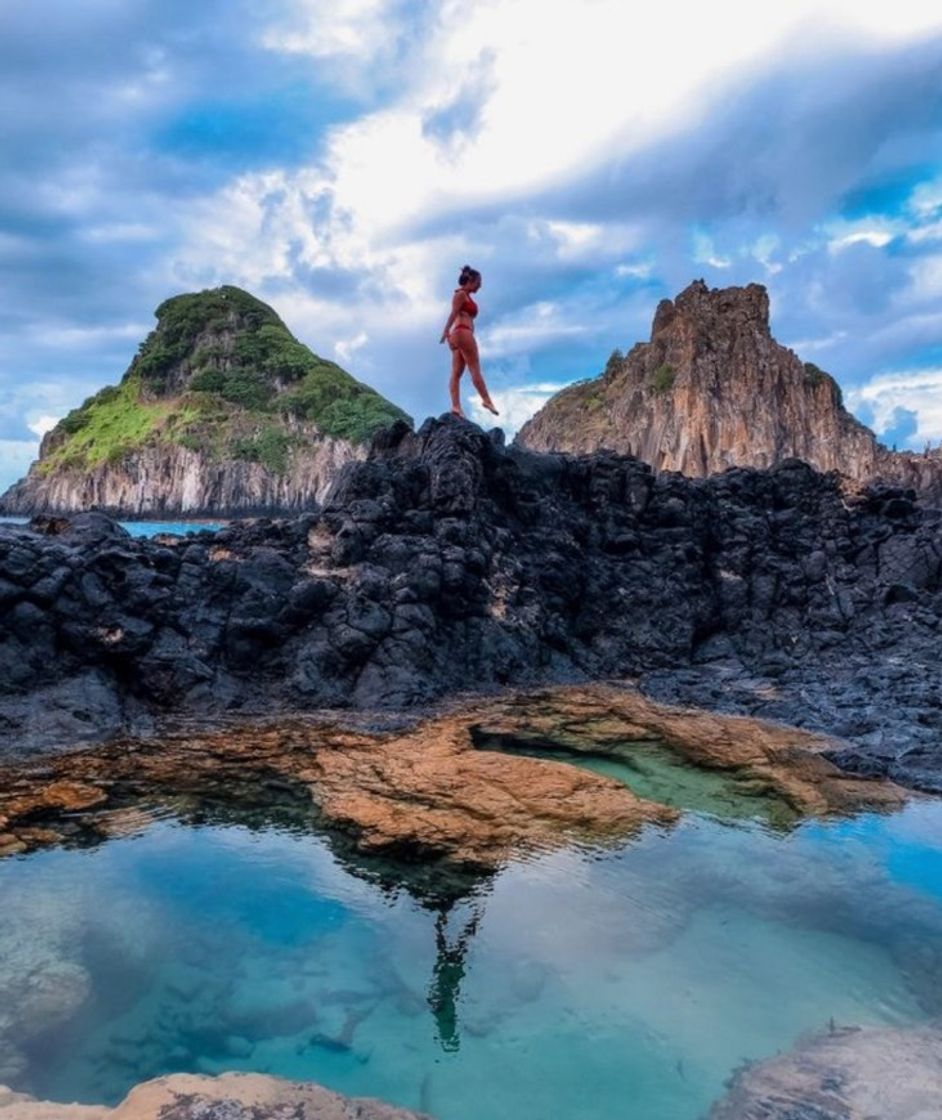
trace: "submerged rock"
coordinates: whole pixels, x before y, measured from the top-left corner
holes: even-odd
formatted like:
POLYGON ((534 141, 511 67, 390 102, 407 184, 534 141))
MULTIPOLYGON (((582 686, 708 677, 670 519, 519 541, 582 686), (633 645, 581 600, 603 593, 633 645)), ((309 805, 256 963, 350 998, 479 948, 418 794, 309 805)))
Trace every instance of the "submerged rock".
POLYGON ((344 1097, 313 1083, 287 1081, 258 1074, 226 1073, 216 1077, 180 1074, 159 1078, 139 1085, 114 1109, 99 1106, 58 1104, 38 1101, 24 1094, 16 1094, 0 1086, 0 1119, 5 1120, 277 1120, 281 1118, 295 1120, 423 1120, 419 1113, 394 1107, 373 1099, 344 1097))
POLYGON ((840 1028, 802 1042, 790 1053, 746 1067, 733 1077, 728 1095, 711 1109, 709 1120, 875 1120, 932 1120, 942 1114, 942 1030, 937 1026, 911 1029, 840 1028))

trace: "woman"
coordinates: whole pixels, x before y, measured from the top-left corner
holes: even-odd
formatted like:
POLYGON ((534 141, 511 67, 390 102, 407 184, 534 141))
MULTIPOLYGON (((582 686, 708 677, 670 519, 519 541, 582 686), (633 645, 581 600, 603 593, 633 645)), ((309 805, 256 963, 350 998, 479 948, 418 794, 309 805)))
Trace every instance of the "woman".
POLYGON ((495 415, 499 413, 492 401, 480 370, 480 361, 474 333, 474 320, 479 310, 471 295, 481 288, 481 273, 465 264, 459 277, 459 285, 453 296, 452 309, 439 342, 448 341, 452 354, 452 368, 450 382, 451 412, 460 417, 464 416, 461 408, 459 390, 460 379, 466 367, 470 370, 472 381, 480 396, 483 407, 495 415))

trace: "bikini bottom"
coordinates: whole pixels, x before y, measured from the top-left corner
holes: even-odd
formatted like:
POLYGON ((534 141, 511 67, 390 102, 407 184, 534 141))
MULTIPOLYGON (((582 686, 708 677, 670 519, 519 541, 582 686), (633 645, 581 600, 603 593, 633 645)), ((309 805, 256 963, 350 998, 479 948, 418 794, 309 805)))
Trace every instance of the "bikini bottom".
POLYGON ((452 350, 458 349, 451 336, 455 331, 463 329, 473 333, 473 328, 466 324, 457 324, 451 328, 448 338, 449 343, 452 350))

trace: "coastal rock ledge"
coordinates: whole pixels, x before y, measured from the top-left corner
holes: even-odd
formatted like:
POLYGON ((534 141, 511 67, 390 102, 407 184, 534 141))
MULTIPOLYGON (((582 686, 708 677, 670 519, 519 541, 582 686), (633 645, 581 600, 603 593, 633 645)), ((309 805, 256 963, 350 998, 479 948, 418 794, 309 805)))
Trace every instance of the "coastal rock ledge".
POLYGON ((933 1120, 942 1115, 942 1029, 937 1025, 910 1029, 840 1027, 805 1040, 789 1053, 747 1066, 733 1077, 728 1095, 714 1106, 707 1120, 933 1120))
POLYGON ((176 1074, 140 1084, 114 1109, 102 1106, 43 1102, 0 1086, 0 1120, 279 1120, 423 1120, 423 1115, 366 1098, 347 1098, 312 1083, 292 1082, 257 1074, 227 1073, 216 1077, 176 1074))
POLYGON ((346 465, 322 508, 283 521, 257 520, 186 538, 134 539, 101 514, 0 528, 0 749, 26 752, 159 728, 161 718, 269 715, 331 707, 414 709, 442 697, 502 687, 631 678, 657 699, 750 714, 827 733, 845 741, 833 755, 844 768, 942 790, 942 665, 938 656, 942 595, 942 512, 920 507, 911 491, 882 488, 844 496, 836 478, 792 460, 768 470, 734 469, 702 481, 661 473, 628 456, 544 454, 504 447, 502 437, 455 417, 427 421, 417 434, 401 423, 378 434, 365 461, 346 465))

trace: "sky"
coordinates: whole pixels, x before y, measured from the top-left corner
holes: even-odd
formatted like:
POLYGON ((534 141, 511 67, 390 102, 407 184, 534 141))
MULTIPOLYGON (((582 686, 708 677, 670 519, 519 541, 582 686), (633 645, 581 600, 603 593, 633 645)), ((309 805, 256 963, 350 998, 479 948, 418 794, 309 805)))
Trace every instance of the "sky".
POLYGON ((638 6, 617 0, 158 0, 0 0, 0 489, 25 473, 44 430, 97 389, 120 379, 165 297, 235 283, 270 303, 299 338, 421 419, 446 409, 449 354, 438 342, 459 270, 466 262, 483 272, 478 333, 484 370, 508 436, 560 386, 601 372, 611 351, 648 338, 655 305, 701 277, 714 287, 758 281, 769 288, 774 336, 838 378, 848 406, 888 444, 920 449, 942 441, 942 5, 924 0, 791 0, 783 6, 730 0, 638 6))

